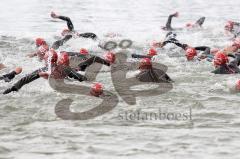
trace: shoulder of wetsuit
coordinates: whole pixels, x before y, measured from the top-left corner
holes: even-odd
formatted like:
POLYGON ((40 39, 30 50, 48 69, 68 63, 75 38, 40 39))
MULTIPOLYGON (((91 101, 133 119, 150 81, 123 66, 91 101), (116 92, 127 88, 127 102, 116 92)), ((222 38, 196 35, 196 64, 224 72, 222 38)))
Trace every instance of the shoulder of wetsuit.
POLYGON ((236 56, 232 54, 228 54, 227 56, 229 57, 236 58, 236 56))
POLYGON ((233 25, 240 26, 240 23, 238 22, 233 22, 233 25))
POLYGON ((164 75, 165 74, 167 74, 162 70, 157 68, 153 68, 151 69, 150 70, 150 71, 155 73, 156 75, 160 77, 164 75))
POLYGON ((182 47, 185 51, 188 46, 187 44, 186 44, 182 44, 182 47))
POLYGON ((69 34, 65 36, 62 40, 63 40, 65 41, 70 39, 74 36, 70 34, 69 34))

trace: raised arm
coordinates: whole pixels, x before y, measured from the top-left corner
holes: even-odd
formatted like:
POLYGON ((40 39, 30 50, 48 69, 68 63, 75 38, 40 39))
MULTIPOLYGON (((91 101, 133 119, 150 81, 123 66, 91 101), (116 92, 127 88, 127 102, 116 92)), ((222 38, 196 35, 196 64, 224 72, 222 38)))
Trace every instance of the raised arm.
POLYGON ((171 28, 172 18, 174 17, 178 17, 178 12, 175 13, 170 15, 169 14, 168 19, 166 25, 163 29, 168 30, 173 30, 172 26, 171 28))
POLYGON ((202 26, 205 20, 205 17, 201 17, 201 18, 197 20, 195 24, 200 25, 198 26, 202 26))
POLYGON ((74 29, 74 27, 70 18, 68 17, 57 15, 53 12, 51 12, 51 17, 53 18, 57 18, 63 20, 67 22, 68 29, 71 31, 75 30, 74 29))

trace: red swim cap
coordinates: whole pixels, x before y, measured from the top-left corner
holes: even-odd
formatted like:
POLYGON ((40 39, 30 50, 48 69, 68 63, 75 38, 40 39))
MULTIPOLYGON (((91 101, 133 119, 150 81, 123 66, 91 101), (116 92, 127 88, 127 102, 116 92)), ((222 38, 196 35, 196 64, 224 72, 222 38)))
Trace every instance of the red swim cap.
POLYGON ((152 67, 152 63, 150 58, 144 58, 140 60, 139 68, 142 69, 151 69, 152 67))
POLYGON ((35 43, 37 47, 41 46, 42 45, 46 45, 46 41, 42 38, 36 38, 35 43))
POLYGON ((92 85, 90 90, 90 94, 94 96, 99 97, 103 92, 103 85, 100 83, 96 83, 92 85))
POLYGON ((147 55, 152 56, 153 56, 157 55, 157 51, 153 48, 150 48, 147 55))
POLYGON ((80 54, 86 55, 89 54, 88 50, 84 48, 81 48, 80 50, 80 54))
POLYGON ((60 53, 60 55, 58 59, 58 65, 62 65, 69 66, 69 54, 68 56, 67 52, 64 52, 60 53))
POLYGON ((51 62, 51 64, 57 63, 58 57, 58 55, 55 50, 51 48, 46 54, 45 53, 44 59, 46 63, 51 62))
POLYGON ((217 52, 214 57, 214 61, 213 59, 214 63, 214 66, 219 66, 225 64, 229 62, 228 58, 227 54, 226 56, 223 52, 217 52))
POLYGON ((230 31, 233 29, 234 23, 235 22, 229 21, 228 21, 225 26, 225 30, 230 31))
POLYGON ((191 23, 187 23, 186 26, 188 28, 192 28, 193 26, 193 24, 191 23))
POLYGON ((111 63, 114 63, 116 59, 116 57, 114 53, 112 52, 107 52, 107 54, 106 52, 104 56, 105 60, 106 60, 111 63))
POLYGON ((185 56, 186 56, 188 61, 193 60, 194 57, 197 56, 197 52, 195 48, 188 47, 186 50, 185 56))

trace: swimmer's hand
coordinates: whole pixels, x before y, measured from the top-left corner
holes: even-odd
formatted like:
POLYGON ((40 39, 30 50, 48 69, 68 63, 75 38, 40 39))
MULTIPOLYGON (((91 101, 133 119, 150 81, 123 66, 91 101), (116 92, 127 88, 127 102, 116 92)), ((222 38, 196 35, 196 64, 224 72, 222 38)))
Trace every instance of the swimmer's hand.
POLYGON ((17 75, 21 73, 22 71, 22 67, 16 67, 14 71, 15 71, 17 75))
POLYGON ((177 12, 173 13, 175 14, 171 14, 175 17, 178 17, 179 15, 179 13, 177 12))
POLYGON ((58 17, 55 12, 52 11, 51 13, 51 17, 54 18, 58 18, 58 17))

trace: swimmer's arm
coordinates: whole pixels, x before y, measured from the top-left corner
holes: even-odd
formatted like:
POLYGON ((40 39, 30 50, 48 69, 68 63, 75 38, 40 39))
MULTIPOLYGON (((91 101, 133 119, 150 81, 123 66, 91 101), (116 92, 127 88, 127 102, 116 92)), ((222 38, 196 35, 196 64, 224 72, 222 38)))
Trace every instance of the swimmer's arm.
POLYGON ((70 18, 68 17, 57 15, 53 12, 51 12, 51 17, 53 18, 57 18, 63 20, 67 22, 68 29, 71 31, 74 30, 74 27, 70 18))
POLYGON ((31 58, 37 56, 37 52, 35 52, 34 53, 26 54, 28 55, 26 56, 31 58))
POLYGON ((201 17, 201 18, 197 20, 195 24, 200 25, 198 26, 202 26, 203 22, 204 24, 205 18, 206 17, 201 17))
POLYGON ((16 74, 17 76, 17 72, 13 71, 9 73, 4 75, 1 77, 0 76, 0 80, 4 80, 6 82, 10 82, 15 76, 16 74))
POLYGON ((87 79, 86 77, 78 73, 74 70, 69 67, 67 67, 63 70, 67 73, 68 77, 73 78, 81 82, 84 81, 88 80, 87 79))
POLYGON ((40 78, 39 74, 35 72, 32 73, 22 78, 10 88, 4 91, 3 94, 7 94, 13 91, 17 91, 23 87, 25 85, 39 78, 40 78))
POLYGON ((232 22, 235 24, 233 25, 240 26, 240 23, 238 22, 232 22))
POLYGON ((53 49, 57 49, 61 46, 66 42, 72 38, 72 35, 66 35, 63 39, 55 41, 52 46, 53 49))
POLYGON ((132 58, 153 58, 150 56, 142 55, 136 54, 132 54, 132 58))
POLYGON ((197 50, 202 51, 203 51, 203 54, 207 55, 211 54, 210 49, 210 47, 204 46, 199 46, 194 48, 197 50))
POLYGON ((97 39, 97 35, 93 33, 83 33, 79 34, 76 34, 80 37, 87 38, 92 38, 90 39, 96 40, 97 39))
POLYGON ((189 45, 185 44, 182 44, 176 40, 167 40, 162 43, 162 47, 164 47, 166 44, 171 43, 172 43, 178 46, 178 47, 182 47, 180 48, 184 49, 189 45))
POLYGON ((168 30, 172 30, 171 24, 173 16, 174 17, 178 17, 178 12, 175 13, 170 15, 169 15, 165 28, 168 30))
POLYGON ((79 56, 81 54, 78 52, 67 52, 68 56, 79 56))

